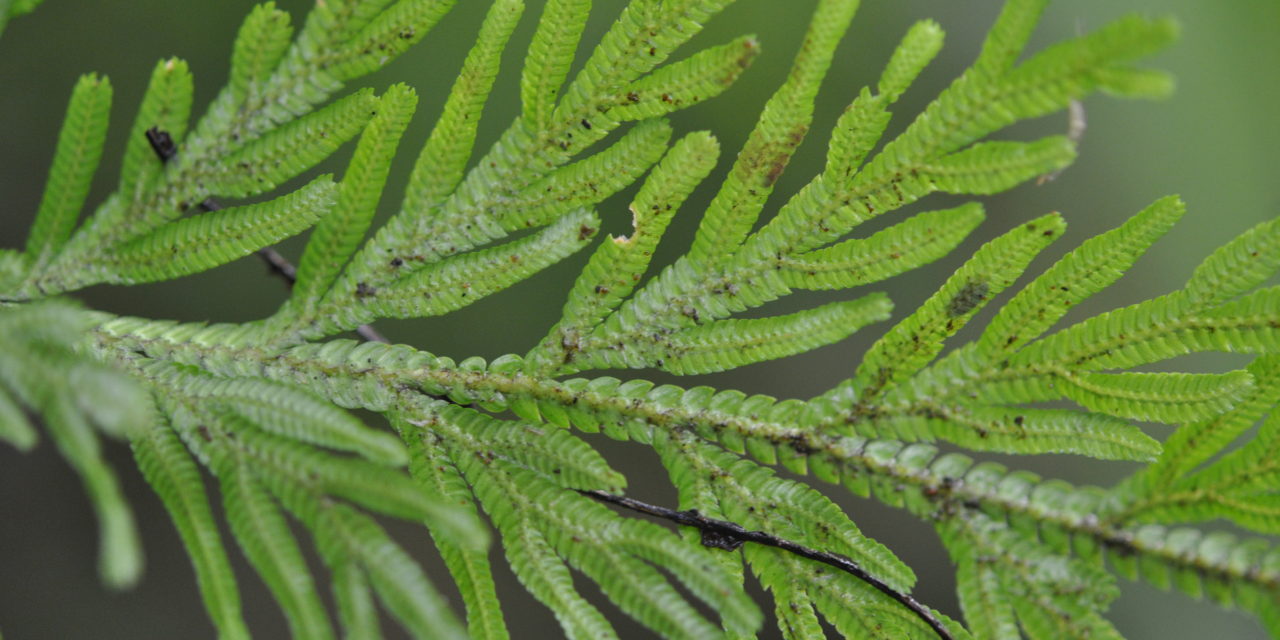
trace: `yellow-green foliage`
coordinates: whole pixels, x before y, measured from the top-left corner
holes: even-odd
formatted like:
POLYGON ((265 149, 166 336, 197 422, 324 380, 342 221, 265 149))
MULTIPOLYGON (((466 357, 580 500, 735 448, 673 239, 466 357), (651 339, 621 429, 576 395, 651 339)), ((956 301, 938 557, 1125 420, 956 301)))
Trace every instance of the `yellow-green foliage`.
MULTIPOLYGON (((228 84, 191 126, 193 75, 179 58, 158 63, 127 137, 118 189, 80 220, 105 140, 112 91, 105 77, 85 75, 74 88, 44 195, 25 247, 0 250, 0 439, 25 452, 38 444, 40 425, 82 479, 100 520, 103 580, 122 587, 139 578, 142 555, 128 507, 99 449, 100 434, 126 440, 186 546, 218 637, 247 638, 239 589, 201 471, 213 475, 231 536, 270 590, 296 638, 381 638, 379 606, 415 638, 510 638, 490 565, 500 557, 571 638, 618 638, 609 617, 579 590, 593 591, 665 638, 755 638, 767 618, 742 587, 748 570, 768 592, 782 638, 918 638, 1117 638, 1105 616, 1120 574, 1249 611, 1280 638, 1280 416, 1280 290, 1266 286, 1280 266, 1280 221, 1263 223, 1208 257, 1182 289, 1054 330, 1071 308, 1119 279, 1184 213, 1178 198, 1163 198, 1115 229, 1087 241, 1019 288, 1016 282, 1067 224, 1055 213, 1022 223, 980 248, 917 309, 896 309, 885 292, 855 292, 950 254, 985 218, 977 201, 917 214, 855 238, 856 227, 933 194, 991 195, 1064 168, 1077 154, 1071 136, 1003 140, 1014 123, 1056 112, 1094 92, 1153 98, 1169 90, 1164 74, 1132 66, 1176 37, 1172 21, 1129 16, 1035 53, 1023 51, 1047 0, 1008 0, 974 64, 889 140, 891 109, 944 46, 942 28, 927 19, 911 26, 874 85, 861 89, 828 136, 825 168, 760 222, 777 183, 814 121, 814 98, 860 3, 820 0, 788 78, 772 97, 704 212, 685 203, 723 159, 713 132, 674 133, 662 116, 724 92, 760 53, 751 35, 689 51, 685 44, 732 0, 632 0, 595 47, 579 47, 592 8, 590 0, 549 0, 535 13, 521 0, 494 0, 390 219, 369 233, 420 92, 403 84, 344 92, 345 84, 377 70, 425 36, 454 3, 448 0, 324 0, 297 30, 270 1, 251 10, 233 47, 228 84), (218 266, 311 229, 291 296, 270 319, 240 324, 178 323, 92 312, 57 297, 96 284, 170 280, 218 266), (334 337, 371 321, 446 314, 518 283, 594 243, 558 321, 526 355, 456 361, 412 347, 334 337), (707 543, 600 505, 587 491, 623 492, 628 482, 591 443, 600 434, 655 449, 685 508, 849 559, 883 587, 775 547, 707 543), (775 474, 773 464, 906 510, 934 526, 954 561, 963 621, 904 607, 916 573, 806 480, 775 474), (843 382, 808 401, 610 377, 601 370, 644 369, 682 375, 721 371, 813 350, 898 315, 843 382), (938 449, 935 440, 973 452, 1081 455, 1146 463, 1114 488, 1079 487, 938 449), (524 55, 520 114, 488 149, 476 149, 477 128, 504 57, 524 55), (438 548, 466 609, 451 607, 418 562, 388 536, 376 516, 422 524, 438 548), (1141 367, 1202 350, 1255 355, 1244 369, 1215 374, 1142 371, 1141 367), (603 199, 637 183, 628 233, 597 239, 603 199), (654 264, 655 250, 675 216, 701 217, 692 246, 669 264, 654 264), (776 316, 740 315, 799 290, 836 291, 843 299, 776 316), (975 315, 1006 289, 1016 289, 968 344, 950 344, 975 315), (355 139, 346 171, 293 182, 355 139), (522 19, 538 22, 526 51, 507 51, 522 19), (1267 539, 1196 528, 1218 519, 1267 539), (303 544, 314 544, 327 578, 314 577, 303 544), (349 409, 386 418, 369 426, 349 409)), ((39 2, 0 2, 0 26, 39 2)))

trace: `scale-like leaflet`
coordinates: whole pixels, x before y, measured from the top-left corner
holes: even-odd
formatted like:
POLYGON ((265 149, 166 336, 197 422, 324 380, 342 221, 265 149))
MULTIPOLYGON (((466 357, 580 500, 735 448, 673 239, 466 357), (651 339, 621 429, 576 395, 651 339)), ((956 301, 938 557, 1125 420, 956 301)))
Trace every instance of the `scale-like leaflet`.
POLYGON ((194 80, 187 63, 176 57, 157 63, 131 128, 123 157, 120 181, 117 191, 124 200, 130 203, 139 203, 162 171, 164 160, 158 157, 150 142, 147 132, 154 129, 156 135, 164 131, 177 149, 185 137, 193 100, 194 80))
POLYGON ((81 77, 73 91, 59 136, 49 177, 26 244, 26 252, 34 261, 45 262, 66 243, 74 228, 88 195, 90 184, 101 157, 105 140, 112 95, 112 87, 106 78, 92 74, 81 77))
POLYGON ((398 144, 415 110, 418 97, 412 89, 403 84, 391 87, 377 102, 377 112, 365 127, 351 161, 341 181, 333 211, 317 223, 299 265, 291 303, 303 306, 301 313, 313 313, 363 239, 377 209, 398 144))
POLYGON ((105 266, 107 281, 120 284, 132 284, 171 279, 216 267, 254 252, 310 227, 333 206, 338 189, 329 176, 324 174, 296 191, 265 202, 203 213, 167 224, 121 245, 111 253, 105 266))
POLYGON ((968 203, 955 208, 921 213, 866 238, 857 238, 798 255, 784 257, 781 261, 783 282, 790 288, 819 290, 844 289, 880 281, 926 264, 947 255, 982 222, 984 215, 982 207, 979 203, 968 203))

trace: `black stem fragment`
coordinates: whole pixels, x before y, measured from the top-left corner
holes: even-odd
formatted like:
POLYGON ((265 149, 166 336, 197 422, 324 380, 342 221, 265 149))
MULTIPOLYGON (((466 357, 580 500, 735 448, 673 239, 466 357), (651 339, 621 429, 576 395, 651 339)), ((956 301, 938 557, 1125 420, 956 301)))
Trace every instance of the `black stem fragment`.
POLYGON ((824 564, 845 572, 868 584, 909 609, 932 629, 942 640, 954 640, 954 637, 932 610, 906 593, 900 592, 870 574, 850 559, 839 555, 806 547, 795 542, 761 531, 748 530, 737 523, 705 517, 694 510, 680 511, 643 502, 629 497, 611 494, 600 490, 578 490, 581 494, 601 502, 611 504, 666 520, 681 525, 695 527, 700 531, 703 545, 731 551, 748 542, 769 546, 824 564))

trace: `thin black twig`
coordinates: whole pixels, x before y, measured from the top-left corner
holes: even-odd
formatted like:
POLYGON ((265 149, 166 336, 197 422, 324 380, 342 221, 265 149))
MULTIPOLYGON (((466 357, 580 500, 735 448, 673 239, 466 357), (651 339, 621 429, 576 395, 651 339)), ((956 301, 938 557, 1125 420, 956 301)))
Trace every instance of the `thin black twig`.
POLYGON ((598 501, 622 507, 682 525, 696 527, 701 533, 703 545, 726 550, 735 550, 747 542, 770 546, 841 570, 868 584, 909 609, 924 622, 943 640, 953 640, 952 634, 932 610, 908 594, 898 591, 870 574, 850 559, 839 555, 806 547, 795 542, 761 531, 749 530, 733 522, 709 518, 700 514, 696 510, 678 511, 598 490, 579 490, 579 493, 598 501))
MULTIPOLYGON (((264 261, 272 272, 283 279, 291 288, 297 279, 297 269, 291 262, 272 247, 265 247, 257 251, 257 255, 264 261)), ((153 150, 163 163, 167 163, 177 155, 177 148, 170 134, 156 126, 145 131, 147 139, 153 150)), ((365 324, 356 328, 355 332, 364 340, 373 342, 388 343, 391 342, 371 325, 365 324)), ((200 206, 207 211, 217 211, 224 207, 214 198, 210 197, 201 202, 200 206)))

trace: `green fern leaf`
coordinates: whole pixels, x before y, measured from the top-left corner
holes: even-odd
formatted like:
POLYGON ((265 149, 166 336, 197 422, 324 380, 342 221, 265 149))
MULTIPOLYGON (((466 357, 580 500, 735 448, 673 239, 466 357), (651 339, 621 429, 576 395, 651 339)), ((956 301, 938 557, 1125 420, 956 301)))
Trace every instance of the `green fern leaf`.
MULTIPOLYGON (((481 550, 468 548, 449 539, 446 532, 435 531, 431 535, 466 605, 469 636, 474 639, 487 640, 503 640, 509 637, 489 562, 487 549, 481 550)), ((393 416, 398 429, 411 449, 411 472, 414 479, 427 491, 474 513, 474 498, 456 466, 436 440, 439 436, 430 432, 402 416, 393 416)))
POLYGON ((677 210, 693 190, 710 172, 718 158, 719 144, 707 133, 694 133, 678 141, 642 186, 631 206, 633 231, 629 236, 613 237, 598 248, 575 283, 562 313, 562 318, 525 358, 530 366, 569 368, 569 361, 586 336, 633 290, 647 268, 660 238, 677 210))
POLYGON ((915 373, 937 355, 944 339, 957 331, 996 294, 1011 284, 1039 252, 1060 235, 1065 226, 1059 216, 1052 214, 1040 218, 1008 233, 985 245, 912 315, 903 320, 872 346, 852 379, 827 394, 830 399, 843 398, 855 391, 865 401, 880 395, 887 388, 915 373))
POLYGON ((334 637, 306 563, 282 514, 244 464, 238 464, 219 473, 224 497, 224 509, 235 536, 246 556, 267 585, 284 613, 293 636, 322 639, 334 637))
POLYGON ((610 111, 610 116, 621 121, 640 120, 662 116, 675 110, 688 107, 718 95, 729 88, 749 66, 759 51, 758 43, 752 36, 744 36, 722 45, 705 49, 684 60, 664 66, 632 84, 620 104, 610 111))
POLYGON ((463 410, 450 405, 444 405, 437 408, 452 426, 451 434, 456 441, 464 438, 475 439, 474 446, 541 473, 562 487, 574 489, 598 489, 614 492, 621 491, 626 485, 625 478, 610 467, 601 455, 585 442, 560 429, 547 430, 531 425, 523 425, 492 419, 479 412, 463 410))
POLYGON ((1064 257, 1010 300, 993 319, 979 341, 978 350, 993 354, 1013 350, 1038 336, 1057 322, 1070 308, 1113 283, 1158 239, 1179 220, 1185 211, 1185 205, 1175 196, 1157 201, 1118 228, 1090 239, 1064 257))
POLYGON ((990 562, 979 561, 972 553, 957 553, 953 550, 953 557, 957 557, 956 579, 961 608, 971 631, 975 637, 994 640, 1021 640, 1022 636, 1019 631, 1013 609, 1007 599, 998 573, 990 562))
POLYGON ((920 171, 926 179, 932 181, 934 189, 944 192, 962 194, 991 194, 1005 191, 1035 176, 1052 173, 1068 166, 1075 158, 1074 144, 1064 136, 1052 136, 1033 143, 997 141, 977 143, 963 150, 950 154, 923 166, 920 171))
POLYGON ((859 4, 858 0, 823 0, 815 10, 803 43, 785 83, 770 99, 723 185, 703 216, 689 254, 692 259, 713 261, 736 249, 749 233, 774 185, 807 132, 813 113, 813 104, 821 81, 830 65, 835 49, 848 27, 859 4))
POLYGON ((342 323, 354 327, 373 317, 419 317, 443 314, 465 306, 527 278, 533 274, 575 252, 587 243, 598 228, 598 220, 592 212, 581 210, 575 214, 567 216, 536 234, 495 247, 466 254, 435 264, 410 274, 393 285, 366 292, 361 296, 362 308, 347 313, 360 316, 342 323))
POLYGON ((421 569, 405 551, 393 542, 382 528, 373 520, 341 504, 320 510, 313 528, 322 546, 326 546, 324 537, 335 541, 328 544, 345 546, 352 557, 359 562, 383 605, 415 637, 463 640, 467 637, 465 630, 457 621, 440 594, 435 591, 421 569))
POLYGON ((169 426, 163 425, 152 429, 131 442, 136 461, 147 482, 162 500, 186 548, 193 565, 206 610, 212 618, 221 639, 248 639, 250 635, 242 617, 238 587, 201 481, 199 469, 169 426))
POLYGON ((285 54, 293 35, 289 14, 276 8, 275 2, 267 2, 254 7, 245 19, 234 42, 228 86, 233 94, 242 100, 258 90, 258 85, 268 80, 280 63, 285 54))
POLYGON ((1064 383, 1062 391, 1065 395, 1086 408, 1116 416, 1146 421, 1157 421, 1169 424, 1202 420, 1224 413, 1252 391, 1253 379, 1245 370, 1230 373, 1220 374, 1142 373, 1130 372, 1114 374, 1087 373, 1061 377, 1064 383))
POLYGON ((201 214, 164 225, 119 247, 110 258, 110 282, 128 284, 170 279, 206 270, 244 256, 307 229, 333 206, 337 189, 330 176, 324 175, 298 190, 270 201, 201 214))
POLYGON ((348 38, 345 45, 327 55, 328 62, 326 71, 340 81, 365 75, 382 67, 422 39, 453 6, 456 0, 399 0, 367 22, 362 29, 348 38))
POLYGON ((638 345, 632 350, 608 351, 581 363, 582 368, 611 368, 655 366, 678 375, 686 375, 726 370, 757 362, 784 357, 842 340, 866 325, 888 319, 893 304, 882 294, 872 294, 856 300, 832 303, 792 314, 756 319, 722 320, 683 330, 662 337, 655 352, 638 345))
POLYGON ((619 637, 602 613, 592 605, 574 588, 572 575, 547 542, 541 532, 526 526, 510 526, 506 529, 499 523, 504 539, 511 542, 503 546, 512 568, 529 593, 552 610, 566 637, 572 640, 602 639, 609 640, 619 637))
POLYGON ((69 398, 62 398, 43 407, 46 427, 58 449, 80 476, 98 520, 99 528, 99 573, 104 583, 113 588, 126 588, 133 585, 140 578, 143 566, 142 552, 132 514, 115 474, 103 459, 100 444, 89 423, 69 398))
POLYGON ((549 0, 544 8, 528 52, 521 79, 522 116, 528 129, 536 130, 547 126, 561 89, 566 79, 590 12, 591 0, 549 0))
POLYGON ((982 207, 976 203, 969 203, 952 209, 924 212, 864 239, 853 239, 825 248, 781 259, 783 281, 791 288, 822 290, 849 288, 883 280, 934 261, 950 253, 984 218, 982 207))
POLYGON ((167 133, 175 144, 181 143, 185 135, 190 115, 194 89, 194 81, 187 63, 180 59, 172 58, 160 62, 156 65, 129 135, 124 154, 118 191, 126 200, 138 203, 162 171, 163 162, 158 158, 147 137, 147 131, 153 128, 167 133))
POLYGON ((299 265, 293 295, 303 307, 301 314, 313 313, 321 297, 327 292, 365 235, 377 208, 398 143, 413 114, 417 100, 416 92, 404 85, 394 85, 378 100, 378 112, 365 128, 347 171, 342 180, 332 213, 320 219, 313 232, 299 265))
POLYGON ((379 618, 367 576, 361 567, 355 562, 346 559, 336 562, 329 562, 332 574, 332 589, 338 612, 338 617, 348 640, 380 640, 383 636, 380 629, 379 618))
POLYGON ((640 123, 629 131, 618 141, 604 150, 575 163, 563 167, 532 184, 508 203, 501 222, 505 228, 529 228, 548 223, 575 209, 593 204, 634 182, 647 170, 662 158, 671 136, 671 125, 661 118, 640 123))
POLYGON ((1160 450, 1159 444, 1136 427, 1122 420, 1107 415, 1065 410, 957 404, 956 405, 927 407, 921 411, 927 415, 892 415, 873 421, 864 428, 876 433, 899 437, 908 441, 942 439, 973 450, 1029 454, 1042 453, 1069 453, 1114 460, 1154 460, 1160 450))
POLYGON ((912 25, 895 50, 880 77, 877 87, 877 93, 890 101, 895 100, 911 86, 922 71, 933 59, 942 48, 944 33, 936 22, 929 20, 922 20, 912 25))
POLYGON ((1280 269, 1280 220, 1273 220, 1259 224, 1211 254, 1195 271, 1184 289, 1193 303, 1205 307, 1213 307, 1229 301, 1261 285, 1280 269))
POLYGON ((341 497, 384 514, 412 521, 431 521, 443 535, 472 549, 482 548, 488 543, 483 528, 474 516, 433 496, 423 494, 409 478, 395 470, 354 459, 331 458, 311 449, 284 441, 253 429, 253 425, 223 414, 220 419, 237 429, 243 451, 271 469, 271 476, 280 478, 276 482, 293 482, 322 495, 341 497))
POLYGON ((390 466, 403 466, 409 459, 402 444, 390 434, 368 428, 358 419, 304 390, 262 380, 230 379, 198 395, 213 403, 227 407, 258 425, 265 431, 292 439, 359 454, 369 461, 390 466))
POLYGON ((988 33, 979 56, 973 66, 974 72, 980 74, 999 75, 1012 69, 1025 48, 1041 16, 1048 4, 1048 0, 1010 0, 1005 2, 996 22, 988 33))
POLYGON ((92 74, 81 76, 74 88, 59 136, 49 177, 26 244, 26 252, 35 261, 42 262, 58 251, 67 240, 75 226, 85 201, 104 146, 112 96, 112 87, 106 78, 92 74))
POLYGON ((402 209, 410 214, 423 215, 456 188, 464 173, 467 161, 471 157, 480 116, 498 72, 503 51, 524 10, 523 0, 498 0, 492 4, 470 52, 444 106, 443 112, 421 152, 406 189, 402 209))
POLYGON ((242 198, 264 193, 297 176, 332 154, 336 149, 361 131, 377 109, 377 102, 372 90, 361 90, 338 101, 321 110, 293 121, 241 147, 221 162, 222 172, 209 177, 206 186, 210 192, 221 195, 242 198))
POLYGON ((1143 473, 1152 480, 1153 489, 1165 486, 1177 476, 1190 470, 1214 456, 1280 403, 1280 356, 1263 356, 1255 359, 1246 369, 1255 383, 1250 393, 1231 408, 1214 417, 1180 427, 1166 440, 1161 458, 1143 473))
POLYGON ((0 439, 8 443, 22 452, 27 452, 34 448, 38 440, 38 435, 25 414, 23 410, 9 392, 0 387, 0 439))

